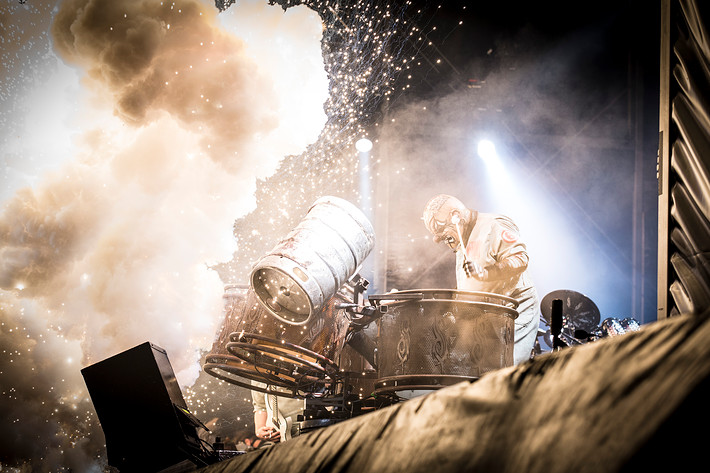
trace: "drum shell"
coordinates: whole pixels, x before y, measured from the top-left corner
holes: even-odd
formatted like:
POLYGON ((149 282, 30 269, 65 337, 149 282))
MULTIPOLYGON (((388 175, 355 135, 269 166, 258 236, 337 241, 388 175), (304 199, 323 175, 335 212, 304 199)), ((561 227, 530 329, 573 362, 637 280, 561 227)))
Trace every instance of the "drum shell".
POLYGON ((328 196, 317 200, 309 210, 306 216, 296 227, 253 267, 250 278, 251 284, 259 296, 267 311, 285 323, 297 325, 304 323, 312 317, 314 313, 320 311, 325 303, 335 295, 337 291, 355 272, 372 250, 374 243, 374 230, 371 223, 361 211, 348 201, 336 197, 328 196), (260 271, 266 269, 275 270, 284 275, 299 287, 311 305, 307 314, 285 314, 272 310, 267 301, 269 291, 263 290, 264 283, 260 278, 260 271))
POLYGON ((378 375, 379 379, 416 375, 424 375, 478 378, 487 372, 513 365, 514 331, 514 321, 518 313, 512 308, 478 300, 458 300, 454 297, 450 299, 429 299, 397 301, 386 305, 388 309, 378 321, 378 375))
MULTIPOLYGON (((333 361, 338 360, 345 344, 345 338, 349 323, 345 310, 335 308, 336 303, 343 302, 337 297, 332 298, 318 314, 306 323, 301 325, 286 324, 274 318, 259 302, 253 290, 249 289, 246 294, 243 302, 232 302, 233 306, 241 308, 241 314, 232 315, 233 319, 231 323, 235 333, 241 334, 254 345, 267 344, 275 349, 293 355, 293 351, 285 347, 283 342, 297 346, 333 361), (268 340, 250 339, 249 334, 255 334, 268 340)), ((296 353, 296 356, 307 357, 307 355, 296 353)))
POLYGON ((220 326, 211 348, 211 353, 217 355, 229 355, 226 345, 230 342, 230 334, 236 330, 240 323, 244 313, 247 300, 248 286, 229 284, 224 286, 224 292, 222 297, 224 306, 224 318, 220 326))

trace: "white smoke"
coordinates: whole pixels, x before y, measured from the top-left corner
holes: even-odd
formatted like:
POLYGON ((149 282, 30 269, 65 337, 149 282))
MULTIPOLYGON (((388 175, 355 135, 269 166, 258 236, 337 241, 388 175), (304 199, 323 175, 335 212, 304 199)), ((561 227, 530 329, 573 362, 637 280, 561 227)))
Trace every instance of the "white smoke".
POLYGON ((26 463, 45 471, 71 467, 77 472, 95 468, 96 427, 79 369, 149 340, 166 349, 181 386, 189 386, 198 376, 200 351, 209 349, 222 317, 223 283, 209 264, 228 260, 236 249, 232 233, 233 221, 253 209, 255 182, 273 172, 284 155, 299 153, 318 136, 326 121, 323 104, 328 92, 319 43, 322 26, 317 15, 304 7, 283 11, 264 2, 241 1, 239 7, 220 15, 208 0, 136 1, 66 0, 53 12, 46 6, 33 11, 37 19, 53 13, 52 33, 54 50, 69 68, 50 54, 43 60, 55 73, 45 74, 36 63, 27 74, 46 78, 14 101, 27 117, 44 117, 41 128, 17 126, 16 135, 3 141, 4 179, 9 182, 0 216, 0 336, 5 353, 0 364, 0 412, 6 420, 0 454, 0 466, 26 463))

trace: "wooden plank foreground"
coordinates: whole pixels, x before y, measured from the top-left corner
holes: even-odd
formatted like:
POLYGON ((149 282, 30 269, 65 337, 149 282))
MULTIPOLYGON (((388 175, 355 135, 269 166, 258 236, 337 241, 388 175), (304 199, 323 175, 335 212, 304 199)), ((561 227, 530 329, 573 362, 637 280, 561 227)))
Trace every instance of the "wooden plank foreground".
POLYGON ((710 322, 706 316, 680 316, 646 325, 640 331, 546 354, 526 363, 487 374, 474 383, 463 383, 318 430, 281 444, 236 457, 198 470, 203 473, 274 472, 420 472, 424 473, 469 471, 531 473, 633 471, 676 471, 698 465, 708 470, 708 403, 710 399, 710 322))

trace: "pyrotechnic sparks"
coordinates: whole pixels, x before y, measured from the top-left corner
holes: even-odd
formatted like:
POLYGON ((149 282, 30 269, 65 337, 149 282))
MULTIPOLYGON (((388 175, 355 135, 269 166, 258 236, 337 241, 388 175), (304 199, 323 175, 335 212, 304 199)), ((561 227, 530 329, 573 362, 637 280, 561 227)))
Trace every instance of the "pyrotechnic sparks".
MULTIPOLYGON (((328 120, 317 140, 303 154, 286 157, 278 171, 259 185, 256 192, 257 206, 254 212, 235 222, 235 234, 239 247, 231 262, 215 267, 228 283, 245 283, 251 266, 263 255, 301 219, 310 204, 323 195, 336 195, 360 203, 357 173, 358 163, 354 143, 360 138, 370 136, 370 129, 382 116, 382 107, 408 89, 412 71, 421 65, 421 53, 431 45, 421 24, 428 24, 427 12, 415 7, 410 1, 397 4, 373 1, 358 1, 347 4, 330 1, 275 1, 286 9, 295 5, 306 5, 320 15, 324 25, 323 55, 330 82, 330 94, 325 104, 328 120)), ((218 8, 228 9, 234 1, 217 1, 218 8)))
POLYGON ((0 456, 2 468, 27 466, 45 471, 99 471, 104 463, 102 438, 79 368, 149 340, 167 349, 189 405, 201 419, 219 418, 237 430, 251 426, 250 413, 234 415, 231 405, 250 401, 218 380, 198 376, 197 359, 207 348, 223 313, 220 301, 224 284, 243 280, 250 265, 295 223, 316 198, 325 193, 358 198, 354 141, 369 134, 367 126, 377 120, 378 108, 408 87, 398 80, 402 72, 411 71, 426 40, 415 21, 423 15, 408 3, 358 2, 345 6, 336 2, 292 2, 282 11, 263 2, 244 1, 219 15, 212 5, 189 0, 105 2, 70 0, 62 2, 3 4, 2 16, 9 19, 1 47, 4 72, 1 91, 4 207, 0 220, 0 336, 2 343, 0 412, 6 420, 0 456), (271 72, 269 67, 290 62, 281 73, 271 72), (72 67, 57 60, 56 50, 72 67), (240 13, 250 18, 238 23, 240 13), (54 51, 48 35, 53 30, 54 51))
MULTIPOLYGON (((235 247, 230 234, 232 220, 253 205, 253 177, 270 173, 283 154, 299 150, 315 138, 325 119, 321 106, 326 92, 297 107, 302 123, 278 122, 289 103, 277 104, 273 75, 244 52, 243 42, 217 25, 215 8, 190 1, 170 3, 132 1, 122 3, 64 2, 56 12, 56 45, 66 57, 89 73, 78 102, 63 104, 57 116, 71 115, 70 120, 58 120, 73 137, 71 151, 51 149, 66 142, 43 142, 52 129, 24 128, 20 112, 2 141, 6 178, 16 193, 6 202, 0 223, 1 344, 8 354, 0 364, 2 392, 0 411, 10 424, 4 428, 0 462, 3 467, 26 464, 41 471, 88 471, 102 451, 101 435, 78 369, 149 339, 167 349, 181 383, 189 384, 197 377, 200 350, 208 347, 221 314, 222 281, 206 264, 227 259, 235 247), (32 155, 35 148, 24 143, 43 145, 47 160, 72 154, 70 162, 51 162, 52 175, 39 161, 34 168, 23 163, 25 153, 32 155)), ((4 5, 7 14, 43 20, 35 33, 44 43, 44 61, 63 69, 51 53, 47 35, 52 9, 4 5)), ((44 87, 44 71, 29 60, 26 74, 44 87)), ((30 33, 29 20, 25 31, 18 28, 15 44, 22 44, 30 33)), ((29 84, 20 79, 2 78, 20 91, 29 84)), ((320 54, 317 40, 314 48, 302 47, 302 55, 320 54)), ((303 16, 292 16, 292 25, 307 24, 303 16)), ((310 31, 321 24, 311 13, 310 31)), ((35 112, 48 104, 26 103, 35 112)), ((64 89, 52 93, 63 98, 64 89)))

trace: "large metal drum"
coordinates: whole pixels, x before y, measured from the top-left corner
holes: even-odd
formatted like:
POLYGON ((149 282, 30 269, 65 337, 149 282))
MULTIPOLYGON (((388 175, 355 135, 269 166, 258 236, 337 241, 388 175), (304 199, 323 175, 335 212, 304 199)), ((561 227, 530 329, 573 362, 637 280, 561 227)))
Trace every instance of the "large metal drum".
POLYGON ((278 391, 278 395, 289 397, 321 396, 330 389, 337 378, 339 369, 337 362, 344 347, 349 321, 345 310, 336 308, 336 304, 343 301, 334 296, 308 323, 297 325, 286 324, 273 317, 259 302, 253 290, 245 290, 236 286, 227 286, 225 290, 226 310, 225 324, 219 339, 222 346, 215 347, 203 366, 206 372, 220 379, 251 389, 261 390, 250 382, 257 381, 268 385, 286 388, 286 392, 278 391), (226 326, 231 330, 228 337, 224 336, 226 326))
POLYGON ((386 312, 377 320, 379 333, 377 342, 378 350, 377 363, 378 379, 375 386, 377 392, 388 392, 435 389, 464 380, 474 380, 487 372, 513 365, 514 331, 514 322, 518 315, 517 300, 496 294, 438 289, 424 289, 398 292, 368 297, 386 308, 386 312))
POLYGON ((337 197, 327 196, 319 199, 313 204, 302 221, 264 257, 252 268, 250 282, 260 301, 269 313, 284 323, 296 325, 308 323, 325 305, 357 270, 374 246, 374 229, 362 211, 346 200, 337 197))

